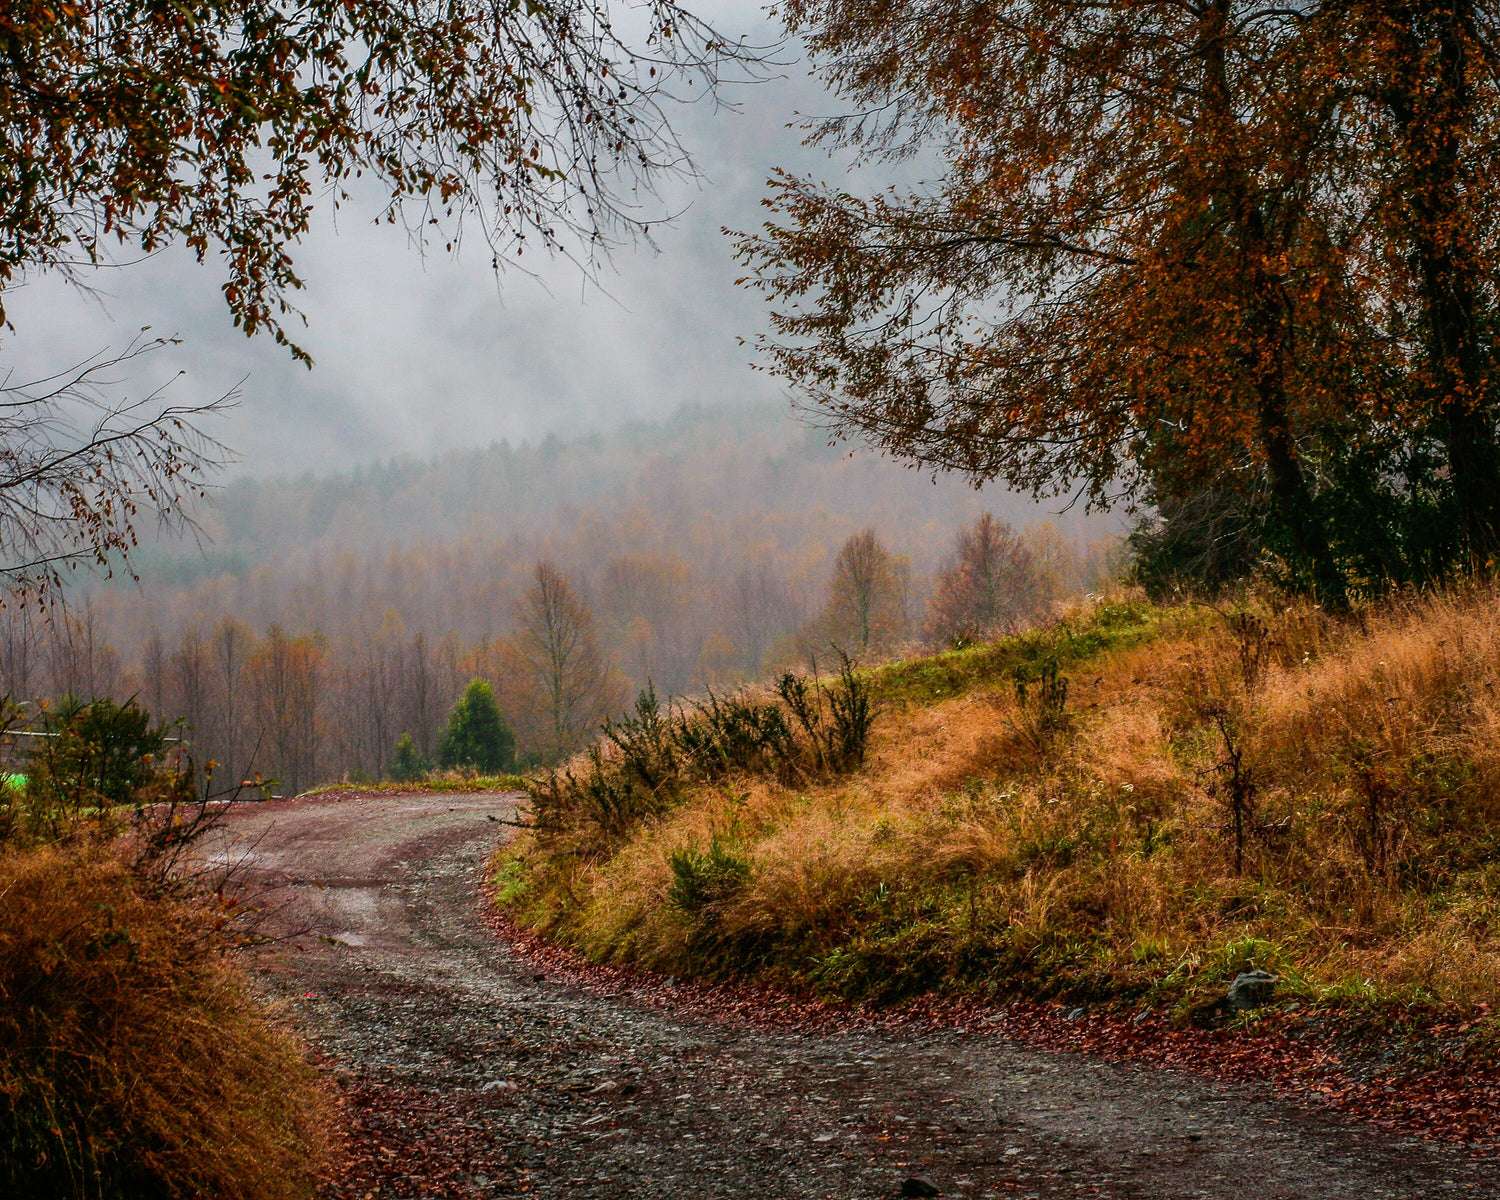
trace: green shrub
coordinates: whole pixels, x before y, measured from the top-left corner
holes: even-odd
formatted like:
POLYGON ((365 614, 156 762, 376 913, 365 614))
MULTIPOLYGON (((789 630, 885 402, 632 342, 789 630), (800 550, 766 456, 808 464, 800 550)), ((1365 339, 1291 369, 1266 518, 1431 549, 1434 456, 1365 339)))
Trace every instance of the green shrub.
POLYGON ((151 715, 132 698, 122 704, 103 697, 85 704, 68 697, 46 716, 45 732, 51 736, 39 738, 30 759, 30 773, 35 785, 62 794, 80 795, 107 805, 126 804, 156 777, 167 750, 167 727, 152 724, 151 715))
POLYGON ((194 768, 188 756, 176 751, 166 725, 153 724, 149 713, 132 698, 121 704, 104 697, 83 705, 69 696, 45 716, 41 733, 34 741, 24 775, 10 777, 0 794, 0 840, 45 841, 62 837, 78 820, 87 818, 105 830, 118 831, 124 827, 131 811, 160 802, 181 803, 195 798, 194 768))
POLYGON ((684 914, 697 919, 711 913, 714 907, 732 898, 743 888, 750 875, 750 865, 747 859, 733 852, 718 835, 713 834, 706 853, 691 847, 673 852, 668 859, 673 878, 666 893, 670 904, 684 914))
POLYGON ((790 672, 782 674, 776 690, 805 735, 808 745, 820 768, 836 772, 852 769, 862 763, 874 715, 869 684, 855 672, 851 660, 841 653, 839 673, 830 687, 816 680, 809 681, 790 672))
POLYGON ((713 781, 734 770, 775 774, 785 773, 798 759, 796 740, 781 710, 772 704, 757 702, 742 694, 721 698, 710 690, 706 700, 691 705, 691 712, 671 725, 673 739, 695 778, 713 781))
POLYGON ((396 747, 393 762, 389 773, 391 778, 398 782, 410 782, 422 778, 430 771, 432 764, 418 749, 409 733, 403 733, 396 747))
POLYGON ((515 760, 515 737, 506 724, 487 681, 475 677, 452 710, 438 750, 438 765, 449 768, 467 768, 486 774, 506 773, 513 769, 515 760))
POLYGON ((1059 736, 1067 730, 1069 722, 1066 706, 1069 683, 1068 677, 1060 674, 1056 655, 1049 655, 1035 662, 1019 664, 1012 674, 1017 707, 1016 728, 1039 752, 1045 752, 1059 736))

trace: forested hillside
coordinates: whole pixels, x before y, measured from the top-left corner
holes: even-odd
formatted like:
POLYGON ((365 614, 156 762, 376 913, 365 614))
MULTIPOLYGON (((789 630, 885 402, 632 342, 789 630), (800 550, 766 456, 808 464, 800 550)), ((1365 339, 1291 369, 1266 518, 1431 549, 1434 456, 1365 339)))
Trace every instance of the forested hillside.
POLYGON ((1087 589, 1111 566, 1114 524, 1076 512, 1058 516, 1013 495, 926 477, 864 452, 851 455, 782 412, 729 405, 685 408, 669 422, 628 424, 606 434, 382 463, 349 474, 232 481, 202 516, 202 543, 160 542, 143 548, 133 563, 141 578, 75 588, 68 611, 45 623, 19 610, 6 613, 0 647, 1 688, 14 698, 136 696, 154 715, 186 721, 200 760, 216 759, 225 778, 259 770, 291 790, 341 776, 378 777, 389 769, 402 734, 410 734, 417 762, 434 759, 449 709, 472 676, 488 678, 525 759, 554 758, 574 748, 594 724, 650 682, 665 694, 724 687, 839 646, 867 660, 919 639, 947 641, 1022 622, 1060 598, 1087 589), (930 614, 928 596, 944 565, 957 570, 957 534, 988 510, 997 516, 987 554, 1004 544, 1008 557, 983 568, 1010 600, 990 595, 975 618, 957 573, 930 614), (545 626, 561 613, 579 639, 571 658, 549 668, 545 626), (561 590, 537 610, 538 563, 551 563, 561 590))

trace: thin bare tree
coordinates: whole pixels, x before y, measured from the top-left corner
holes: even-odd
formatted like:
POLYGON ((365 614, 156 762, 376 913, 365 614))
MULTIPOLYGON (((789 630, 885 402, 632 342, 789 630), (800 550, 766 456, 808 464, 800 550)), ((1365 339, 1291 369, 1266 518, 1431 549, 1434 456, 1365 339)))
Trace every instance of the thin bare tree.
POLYGON ((853 653, 887 649, 905 636, 908 619, 909 566, 905 558, 893 555, 869 528, 848 538, 838 554, 829 583, 826 605, 817 625, 819 637, 853 653))
POLYGON ((213 655, 218 671, 218 686, 222 701, 217 723, 217 757, 222 765, 221 778, 231 785, 238 784, 250 774, 253 765, 246 760, 242 730, 245 715, 239 700, 246 660, 253 647, 254 635, 248 627, 231 618, 225 618, 216 628, 212 641, 213 655))
POLYGON ((24 610, 10 608, 0 611, 0 695, 16 702, 35 700, 34 688, 39 670, 37 629, 24 610))
POLYGON ((547 712, 551 745, 545 749, 556 760, 580 747, 586 735, 621 701, 618 684, 598 643, 595 620, 589 605, 575 593, 565 576, 549 561, 537 563, 532 584, 517 606, 514 642, 534 677, 547 712))
POLYGON ((760 674, 767 654, 777 636, 795 631, 802 618, 798 604, 786 579, 762 561, 737 573, 728 600, 728 606, 741 650, 744 668, 753 679, 760 674))
POLYGON ((255 718, 267 751, 267 773, 276 779, 284 795, 293 795, 313 784, 317 770, 322 647, 315 638, 304 636, 290 638, 274 624, 245 666, 255 718))
POLYGON ((154 626, 142 650, 140 664, 140 687, 143 700, 150 713, 159 719, 163 716, 167 696, 168 658, 160 630, 154 626))

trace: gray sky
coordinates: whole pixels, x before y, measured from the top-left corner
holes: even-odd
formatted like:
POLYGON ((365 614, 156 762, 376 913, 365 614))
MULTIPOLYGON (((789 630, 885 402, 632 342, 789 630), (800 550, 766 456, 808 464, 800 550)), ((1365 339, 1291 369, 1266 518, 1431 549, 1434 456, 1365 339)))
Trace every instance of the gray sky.
MULTIPOLYGON (((392 453, 426 454, 454 447, 580 430, 668 412, 686 400, 785 403, 776 382, 747 368, 750 352, 735 341, 763 327, 762 301, 732 284, 737 272, 720 226, 751 227, 764 219, 759 203, 770 168, 781 164, 836 176, 843 168, 800 146, 800 132, 784 128, 797 111, 825 112, 831 103, 799 64, 781 78, 734 90, 741 112, 682 109, 677 127, 705 173, 700 185, 672 187, 662 200, 663 211, 687 209, 676 223, 659 231, 659 250, 622 248, 595 288, 568 263, 526 262, 543 273, 540 282, 512 269, 497 280, 481 237, 455 258, 440 251, 420 258, 399 229, 369 224, 374 207, 342 209, 335 227, 329 204, 294 257, 308 287, 295 298, 309 322, 297 339, 317 362, 309 372, 266 336, 246 340, 230 323, 219 292, 224 274, 213 260, 201 267, 180 251, 97 275, 98 300, 85 297, 53 277, 6 294, 15 330, 2 349, 18 378, 51 371, 109 345, 120 346, 141 326, 185 340, 182 348, 157 356, 132 376, 133 393, 186 370, 173 394, 183 400, 211 398, 243 380, 241 406, 215 432, 238 451, 249 474, 336 469, 392 453)), ((724 30, 764 40, 775 35, 756 5, 740 0, 719 0, 701 10, 724 30)))

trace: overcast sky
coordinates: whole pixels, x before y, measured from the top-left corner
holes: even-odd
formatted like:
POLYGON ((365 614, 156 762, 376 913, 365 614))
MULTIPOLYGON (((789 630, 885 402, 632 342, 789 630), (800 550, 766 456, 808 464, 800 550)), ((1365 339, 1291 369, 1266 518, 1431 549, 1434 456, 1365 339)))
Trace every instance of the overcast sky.
MULTIPOLYGON (((373 207, 342 209, 336 227, 328 204, 294 258, 308 287, 295 298, 309 322, 297 339, 317 361, 309 372, 266 336, 246 339, 231 325, 219 291, 224 276, 216 261, 200 266, 180 251, 95 276, 100 300, 85 298, 56 279, 43 279, 6 294, 14 329, 3 350, 20 379, 124 342, 140 326, 185 340, 182 347, 137 370, 133 391, 186 370, 175 389, 182 400, 212 397, 243 380, 241 405, 219 431, 251 474, 337 469, 395 453, 427 454, 455 447, 612 425, 626 418, 666 414, 686 400, 786 403, 777 384, 746 366, 751 354, 735 341, 763 327, 762 301, 732 283, 737 273, 720 226, 750 228, 765 218, 758 206, 770 168, 782 164, 837 177, 843 166, 800 146, 801 132, 785 128, 798 112, 824 113, 833 106, 799 64, 775 79, 733 91, 740 112, 682 109, 677 127, 704 171, 700 184, 670 188, 662 210, 687 209, 674 225, 659 231, 659 251, 623 248, 595 288, 567 263, 542 264, 543 282, 511 270, 497 280, 481 238, 454 259, 441 252, 419 257, 400 230, 368 223, 373 207)), ((764 41, 776 34, 756 5, 740 0, 718 0, 704 11, 724 30, 764 41)))

